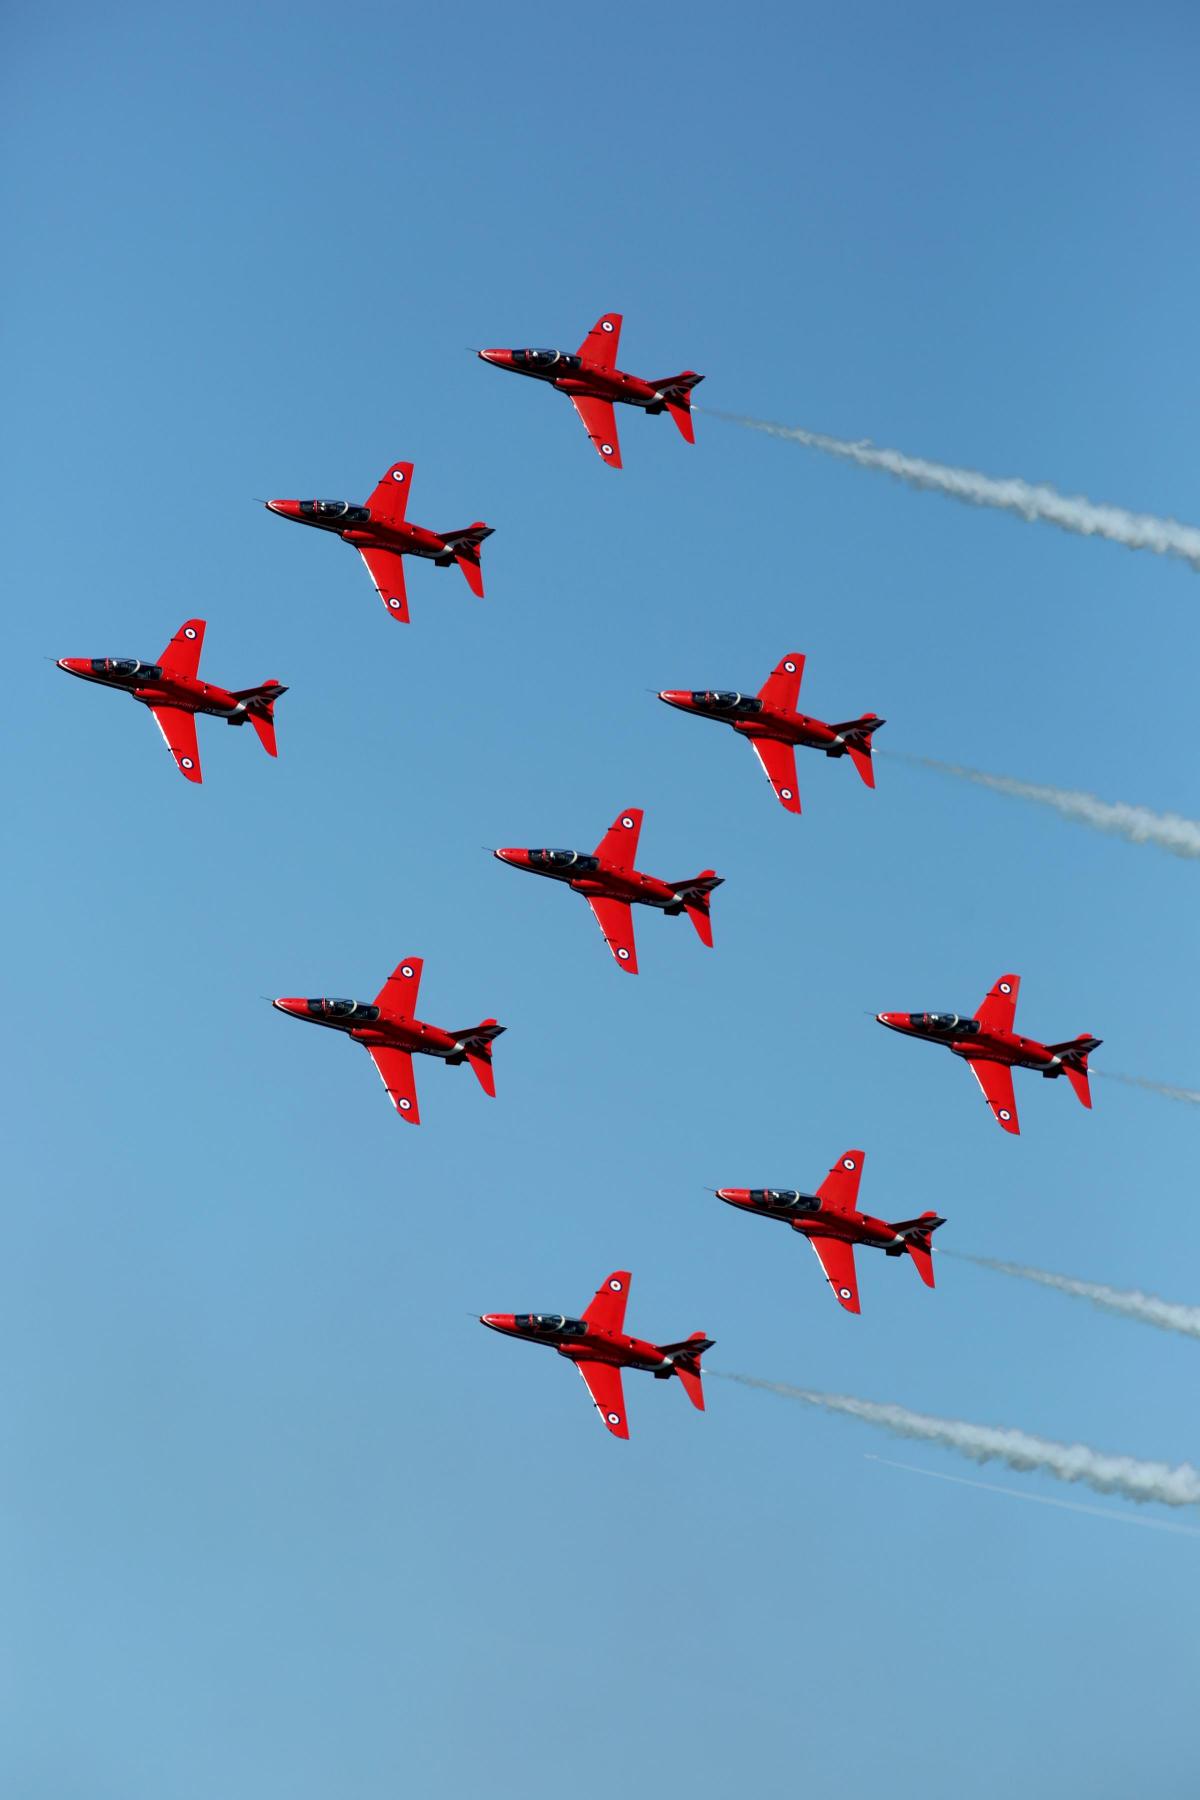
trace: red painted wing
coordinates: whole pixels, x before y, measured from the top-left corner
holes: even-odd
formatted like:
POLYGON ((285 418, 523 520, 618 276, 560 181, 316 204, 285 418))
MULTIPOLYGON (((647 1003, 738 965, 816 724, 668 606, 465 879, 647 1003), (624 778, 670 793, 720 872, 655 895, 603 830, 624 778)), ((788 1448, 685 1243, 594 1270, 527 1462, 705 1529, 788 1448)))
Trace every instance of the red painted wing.
POLYGON ((371 494, 367 503, 372 520, 387 524, 398 524, 404 522, 414 466, 411 462, 398 462, 387 471, 371 494))
POLYGON ((603 860, 622 872, 631 872, 634 866, 644 813, 641 808, 628 808, 618 815, 597 847, 595 854, 603 860))
POLYGON ((150 711, 180 771, 188 780, 198 784, 202 781, 199 757, 195 714, 179 708, 159 705, 150 707, 150 711))
POLYGON ((860 1308, 853 1245, 843 1240, 810 1234, 809 1241, 821 1264, 827 1280, 840 1304, 849 1312, 859 1314, 860 1308))
POLYGON ((409 617, 402 554, 389 549, 360 548, 360 553, 380 597, 391 616, 402 622, 409 622, 409 617))
POLYGON ((623 1388, 620 1368, 607 1363, 578 1360, 576 1366, 587 1387, 603 1423, 615 1437, 627 1439, 629 1435, 624 1403, 623 1388))
POLYGON ((628 972, 637 973, 638 969, 632 915, 630 903, 606 896, 588 894, 586 898, 614 957, 620 967, 628 972))
POLYGON ((609 371, 615 367, 623 316, 618 313, 608 313, 598 320, 580 346, 579 355, 587 361, 609 371))
POLYGON ((185 622, 176 633, 159 658, 159 663, 165 675, 196 679, 206 626, 204 619, 192 619, 185 622))
POLYGON ((753 737, 750 742, 780 803, 790 812, 798 814, 802 811, 798 791, 794 747, 780 740, 753 737))
POLYGON ((980 1086, 988 1106, 1003 1129, 1012 1134, 1019 1135, 1019 1124, 1016 1109, 1012 1070, 1008 1064, 972 1058, 968 1059, 970 1068, 980 1086))
POLYGON ((795 712, 806 658, 799 653, 788 653, 776 666, 759 692, 759 696, 770 706, 789 712, 795 712))
POLYGON ((1021 978, 1012 972, 999 977, 978 1009, 975 1018, 987 1029, 1012 1032, 1021 978))
POLYGON ((613 1332, 619 1334, 623 1332, 625 1315, 631 1278, 630 1272, 618 1270, 613 1272, 600 1286, 583 1314, 584 1322, 598 1330, 613 1332))
POLYGON ((396 1047, 366 1045, 368 1052, 399 1115, 408 1122, 419 1124, 419 1119, 412 1054, 396 1047))
POLYGON ((857 1198, 865 1156, 861 1149, 852 1149, 845 1152, 833 1166, 817 1191, 818 1196, 827 1210, 841 1214, 848 1214, 856 1210, 857 1198))
POLYGON ((603 461, 615 468, 622 468, 619 442, 613 405, 610 401, 590 396, 571 394, 570 398, 587 432, 603 461))
POLYGON ((402 960, 376 996, 375 1003, 394 1017, 408 1020, 414 1016, 423 968, 423 958, 410 957, 402 960))

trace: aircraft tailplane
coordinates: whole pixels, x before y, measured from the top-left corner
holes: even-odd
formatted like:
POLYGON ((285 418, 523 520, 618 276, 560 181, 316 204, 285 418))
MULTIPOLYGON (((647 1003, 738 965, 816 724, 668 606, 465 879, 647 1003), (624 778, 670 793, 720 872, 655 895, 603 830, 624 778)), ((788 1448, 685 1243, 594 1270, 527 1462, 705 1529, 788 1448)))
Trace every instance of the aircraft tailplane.
POLYGON ((886 721, 873 714, 866 714, 857 719, 837 724, 832 728, 842 735, 845 749, 865 784, 870 788, 875 788, 875 777, 872 759, 872 734, 882 726, 886 721))
POLYGON ((1091 1052, 1100 1046, 1101 1041, 1086 1033, 1068 1042, 1046 1046, 1061 1056, 1061 1071, 1067 1078, 1081 1104, 1089 1110, 1092 1105, 1088 1069, 1088 1058, 1091 1052))
MULTIPOLYGON (((458 564, 471 590, 477 597, 482 598, 484 593, 480 553, 480 544, 495 530, 481 521, 477 521, 467 528, 445 534, 444 539, 451 556, 458 564)), ((440 566, 447 566, 451 557, 438 557, 440 566)))
POLYGON ((492 1018, 475 1027, 454 1034, 461 1048, 457 1053, 447 1058, 447 1063, 460 1064, 465 1060, 474 1071, 481 1085, 489 1096, 495 1097, 495 1081, 492 1063, 492 1045, 495 1038, 502 1034, 505 1028, 492 1018))
POLYGON ((896 1222, 895 1229, 904 1239, 903 1247, 911 1258, 922 1281, 931 1288, 935 1286, 931 1243, 932 1233, 946 1221, 934 1212, 926 1212, 915 1219, 896 1222))
POLYGON ((714 1343, 702 1332, 694 1332, 688 1339, 676 1344, 663 1346, 664 1351, 674 1357, 671 1372, 678 1376, 691 1403, 699 1410, 706 1410, 702 1385, 701 1357, 714 1343))
POLYGON ((246 713, 262 746, 270 756, 276 757, 277 750, 273 709, 275 701, 287 690, 276 680, 272 679, 255 688, 235 691, 234 698, 246 703, 246 713))
POLYGON ((694 444, 694 428, 691 413, 691 391, 704 377, 692 371, 685 371, 678 375, 658 381, 653 384, 685 440, 694 444))
POLYGON ((711 893, 724 880, 712 870, 705 870, 691 880, 673 884, 680 904, 667 909, 671 913, 686 911, 703 943, 708 947, 714 947, 710 911, 711 893))

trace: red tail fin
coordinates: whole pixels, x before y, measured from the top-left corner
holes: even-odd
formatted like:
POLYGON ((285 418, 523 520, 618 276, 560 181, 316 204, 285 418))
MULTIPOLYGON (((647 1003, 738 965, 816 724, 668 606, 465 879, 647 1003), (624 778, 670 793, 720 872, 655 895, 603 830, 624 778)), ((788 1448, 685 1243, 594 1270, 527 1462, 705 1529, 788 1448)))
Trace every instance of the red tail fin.
MULTIPOLYGON (((492 535, 493 529, 481 521, 477 521, 463 530, 445 534, 444 540, 450 553, 457 562, 473 593, 482 599, 484 593, 480 554, 480 545, 487 536, 492 535)), ((450 556, 436 559, 444 564, 449 562, 450 556)))
POLYGON ((701 1354, 713 1345, 703 1332, 694 1332, 684 1345, 671 1348, 688 1352, 674 1363, 674 1371, 678 1376, 691 1403, 699 1410, 706 1410, 702 1386, 701 1354))
POLYGON ((235 691, 235 698, 247 702, 247 715, 263 747, 270 756, 275 757, 277 753, 273 708, 276 699, 288 690, 273 678, 254 689, 235 691))
POLYGON ((685 371, 679 375, 659 381, 654 384, 666 407, 685 440, 692 445, 695 441, 693 421, 691 415, 691 391, 704 377, 692 371, 685 371))
POLYGON ((487 1019, 476 1027, 455 1034, 460 1046, 459 1053, 446 1059, 452 1063, 467 1061, 487 1094, 495 1098, 495 1081, 492 1063, 492 1042, 506 1029, 494 1019, 487 1019))
POLYGON ((1046 1046, 1051 1050, 1060 1054, 1062 1059, 1062 1069, 1081 1104, 1088 1109, 1092 1108, 1088 1071, 1088 1058, 1091 1052, 1100 1046, 1101 1041, 1085 1032, 1072 1041, 1046 1046))
MULTIPOLYGON (((703 944, 707 947, 714 947, 710 911, 711 892, 724 881, 712 870, 706 870, 692 880, 674 884, 676 893, 693 924, 703 944)), ((679 910, 678 905, 668 909, 672 912, 679 910)))
POLYGON ((1081 1104, 1086 1108, 1091 1109, 1092 1105, 1086 1055, 1082 1059, 1082 1068, 1077 1068, 1065 1063, 1063 1071, 1081 1104))

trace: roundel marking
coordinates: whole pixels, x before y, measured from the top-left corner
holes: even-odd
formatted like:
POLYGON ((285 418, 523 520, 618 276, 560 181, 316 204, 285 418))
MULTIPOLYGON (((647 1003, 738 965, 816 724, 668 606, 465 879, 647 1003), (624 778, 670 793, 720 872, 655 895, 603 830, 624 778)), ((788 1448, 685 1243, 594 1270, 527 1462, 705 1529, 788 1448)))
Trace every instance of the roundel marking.
POLYGON ((848 1171, 853 1171, 857 1166, 855 1160, 851 1157, 844 1157, 842 1167, 848 1171))
POLYGON ((393 610, 400 610, 401 606, 401 602, 398 598, 392 597, 387 600, 387 605, 393 610))
POLYGON ((392 480, 402 483, 405 479, 405 472, 399 468, 392 470, 392 480))
POLYGON ((627 948, 623 946, 618 948, 616 952, 618 959, 626 962, 629 958, 629 952, 627 948))
POLYGON ((786 672, 795 672, 796 665, 794 661, 788 659, 783 665, 786 672))
POLYGON ((781 799, 789 801, 793 798, 793 792, 790 788, 784 787, 779 790, 781 799))
POLYGON ((613 1426, 619 1425, 622 1419, 618 1413, 610 1411, 605 1415, 608 1423, 613 1426))
POLYGON ((181 767, 186 770, 190 770, 195 766, 192 758, 183 755, 180 759, 181 767))
POLYGON ((999 991, 1004 994, 1010 994, 1012 990, 1010 983, 1002 981, 999 985, 999 991))
POLYGON ((603 442, 600 447, 603 454, 610 456, 614 453, 614 448, 612 444, 607 442, 603 442))
POLYGON ((414 971, 411 965, 406 964, 401 967, 401 975, 405 978, 412 978, 414 971))
POLYGON ((607 333, 611 333, 614 329, 613 323, 607 319, 601 322, 601 329, 607 333))
POLYGON ((1010 1122, 1012 1115, 1009 1109, 1001 1108, 998 1113, 998 1117, 1005 1122, 1010 1122))
POLYGON ((623 1291, 623 1284, 618 1278, 611 1278, 608 1284, 611 1291, 615 1292, 619 1292, 623 1291))
POLYGON ((185 630, 183 635, 190 640, 194 640, 198 635, 194 627, 188 626, 185 630))
POLYGON ((628 829, 632 829, 634 823, 633 818, 627 815, 622 817, 621 822, 623 828, 628 829))
POLYGON ((848 1300, 853 1298, 853 1294, 850 1288, 843 1286, 838 1289, 839 1297, 844 1300, 848 1300))
POLYGON ((401 1097, 397 1103, 400 1110, 405 1111, 411 1110, 412 1101, 405 1097, 401 1097))

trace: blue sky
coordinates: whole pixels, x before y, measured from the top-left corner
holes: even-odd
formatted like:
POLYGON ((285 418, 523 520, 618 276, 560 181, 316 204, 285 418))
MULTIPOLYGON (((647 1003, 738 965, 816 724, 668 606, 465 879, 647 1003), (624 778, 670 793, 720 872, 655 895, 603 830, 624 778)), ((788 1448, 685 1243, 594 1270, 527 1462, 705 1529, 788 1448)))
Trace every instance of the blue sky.
POLYGON ((1026 1031, 1103 1037, 1097 1065, 1196 1086, 1194 871, 1011 802, 882 758, 874 795, 841 763, 801 758, 802 819, 782 813, 744 746, 655 702, 660 686, 756 687, 787 649, 808 655, 803 701, 819 716, 886 715, 881 745, 1195 815, 1196 576, 1184 566, 963 508, 706 418, 690 451, 665 421, 623 416, 624 473, 605 472, 564 402, 474 362, 468 345, 577 344, 602 310, 622 309, 626 368, 707 373, 697 399, 1195 521, 1195 14, 1187 6, 658 8, 654 12, 212 6, 22 9, 10 24, 6 106, 9 845, 4 1361, 5 1788, 30 1800, 307 1800, 567 1788, 575 1795, 1097 1795, 1195 1783, 1195 1544, 906 1475, 869 1454, 970 1474, 951 1458, 713 1381, 704 1418, 670 1385, 629 1378, 630 1444, 607 1438, 569 1369, 479 1329, 480 1310, 579 1309, 611 1267, 634 1270, 629 1325, 652 1338, 710 1332, 715 1365, 1169 1461, 1194 1458, 1195 1347, 947 1259, 930 1295, 907 1266, 861 1255, 862 1318, 838 1310, 804 1246, 706 1196, 717 1184, 813 1185, 846 1146, 867 1149, 862 1204, 885 1217, 938 1208, 947 1244, 1189 1300, 1200 1294, 1189 1109, 1106 1083, 1089 1117, 1063 1085, 1018 1078, 1023 1137, 996 1130, 965 1071, 874 1026, 876 1009, 973 1009, 1000 970, 1020 970, 1026 1031), (500 1017, 495 1103, 463 1071, 421 1066, 422 1129, 400 1124, 359 1052, 273 1015, 261 995, 373 992, 405 953, 424 955, 423 1014, 445 1024, 500 1017), (203 673, 224 684, 283 679, 277 765, 245 734, 202 720, 203 789, 181 782, 148 720, 121 698, 64 681, 47 657, 157 653, 188 615, 209 620, 203 673), (640 977, 618 974, 581 902, 490 862, 485 844, 591 844, 631 804, 645 807, 642 866, 669 877, 717 866, 714 953, 681 921, 639 917, 640 977), (354 556, 267 516, 255 496, 365 495, 397 457, 415 461, 413 517, 443 528, 488 519, 483 603, 452 570, 412 569, 410 627, 390 624, 354 556))

